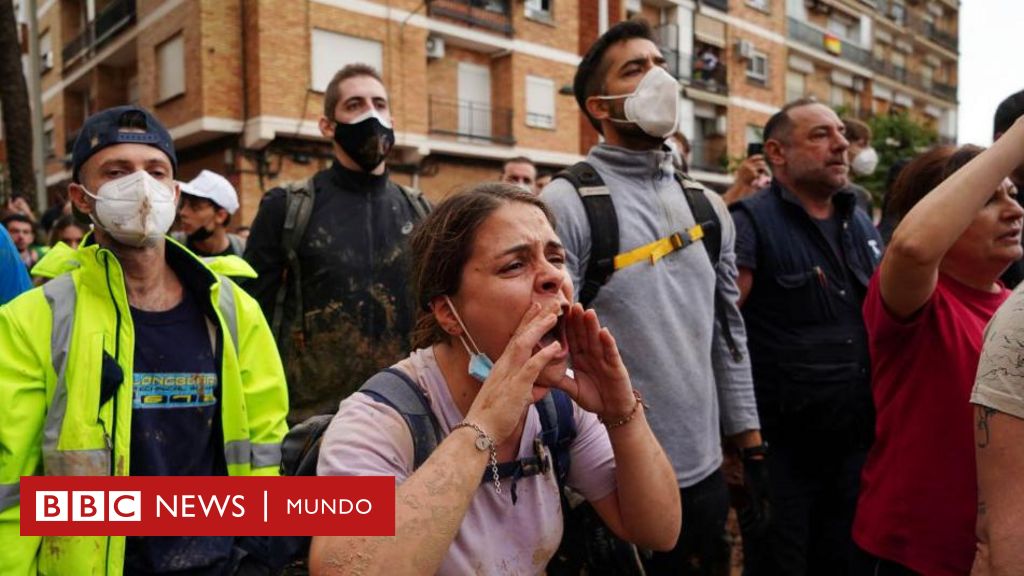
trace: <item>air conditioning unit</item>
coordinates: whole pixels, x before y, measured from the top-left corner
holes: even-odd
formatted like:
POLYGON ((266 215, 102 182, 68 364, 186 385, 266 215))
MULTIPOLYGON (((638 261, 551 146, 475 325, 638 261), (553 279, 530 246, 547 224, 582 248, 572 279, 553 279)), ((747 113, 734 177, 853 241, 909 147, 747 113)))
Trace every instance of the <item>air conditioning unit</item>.
POLYGON ((46 72, 54 67, 54 55, 52 51, 51 52, 47 52, 40 55, 40 60, 41 72, 46 72))
POLYGON ((445 43, 442 37, 431 36, 426 39, 426 54, 428 58, 436 59, 445 57, 445 43))
POLYGON ((750 41, 741 39, 736 42, 735 48, 736 52, 740 59, 752 59, 754 52, 754 46, 750 41))

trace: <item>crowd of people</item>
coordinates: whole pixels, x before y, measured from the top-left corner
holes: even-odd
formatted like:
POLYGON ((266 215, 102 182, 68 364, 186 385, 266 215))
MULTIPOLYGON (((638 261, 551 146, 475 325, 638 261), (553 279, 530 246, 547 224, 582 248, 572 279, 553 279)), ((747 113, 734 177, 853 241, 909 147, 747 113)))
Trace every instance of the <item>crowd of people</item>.
POLYGON ((526 156, 509 159, 495 182, 472 182, 433 206, 416 190, 392 181, 386 160, 396 141, 387 89, 377 70, 359 63, 342 68, 327 85, 319 128, 336 157, 331 167, 266 193, 250 229, 231 225, 240 201, 229 179, 208 170, 181 182, 172 137, 156 116, 137 106, 112 107, 87 118, 73 147, 67 199, 37 218, 22 197, 7 203, 0 232, 0 553, 0 573, 275 574, 299 557, 313 574, 730 574, 729 508, 739 518, 745 575, 1014 575, 1024 566, 1024 502, 1017 483, 1024 466, 1024 372, 1020 368, 1024 288, 1019 290, 1023 211, 1015 196, 1024 182, 1024 90, 1006 99, 997 111, 992 148, 935 146, 894 168, 879 220, 869 193, 850 178, 870 175, 879 163, 869 127, 809 98, 786 103, 763 127, 763 145, 744 160, 723 196, 688 176, 689 141, 679 131, 679 90, 646 22, 631 20, 611 26, 581 58, 572 89, 581 112, 602 138, 581 163, 546 175, 526 156), (397 484, 395 537, 316 537, 310 542, 251 537, 32 537, 19 535, 21 475, 278 475, 288 428, 328 414, 317 458, 317 475, 393 475, 397 484))

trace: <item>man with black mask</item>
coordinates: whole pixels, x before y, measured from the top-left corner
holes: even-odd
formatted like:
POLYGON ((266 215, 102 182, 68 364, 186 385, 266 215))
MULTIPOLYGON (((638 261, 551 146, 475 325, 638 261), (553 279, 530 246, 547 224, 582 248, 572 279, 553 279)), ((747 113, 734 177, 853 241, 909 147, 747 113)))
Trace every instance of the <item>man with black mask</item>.
POLYGON ((415 310, 407 288, 409 262, 406 241, 415 224, 430 208, 418 193, 389 181, 385 160, 395 141, 388 96, 377 70, 364 64, 351 64, 340 70, 326 86, 323 116, 318 124, 323 135, 333 141, 334 164, 305 182, 272 189, 265 195, 251 228, 245 258, 260 275, 245 286, 259 302, 273 330, 285 364, 291 406, 289 421, 294 424, 316 414, 333 413, 341 400, 355 390, 371 375, 407 355, 415 310))
POLYGON ((180 183, 181 199, 178 214, 180 223, 179 230, 173 234, 174 238, 194 253, 202 257, 235 255, 242 256, 245 248, 245 240, 238 236, 227 232, 227 227, 233 214, 237 211, 239 205, 237 193, 234 187, 225 177, 208 170, 203 170, 196 178, 187 183, 180 183))

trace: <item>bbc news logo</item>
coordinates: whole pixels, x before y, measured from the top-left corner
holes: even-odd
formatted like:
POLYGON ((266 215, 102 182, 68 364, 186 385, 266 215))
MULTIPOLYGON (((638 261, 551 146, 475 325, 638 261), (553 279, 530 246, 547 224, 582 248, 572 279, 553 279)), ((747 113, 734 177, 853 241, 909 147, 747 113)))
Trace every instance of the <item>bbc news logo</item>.
POLYGON ((35 520, 39 522, 66 522, 70 520, 76 522, 122 522, 126 521, 135 522, 141 521, 140 507, 142 496, 141 491, 37 491, 36 496, 35 520))
POLYGON ((233 535, 310 536, 314 535, 389 536, 395 533, 395 481, 392 477, 21 477, 21 534, 35 536, 118 536, 233 535))

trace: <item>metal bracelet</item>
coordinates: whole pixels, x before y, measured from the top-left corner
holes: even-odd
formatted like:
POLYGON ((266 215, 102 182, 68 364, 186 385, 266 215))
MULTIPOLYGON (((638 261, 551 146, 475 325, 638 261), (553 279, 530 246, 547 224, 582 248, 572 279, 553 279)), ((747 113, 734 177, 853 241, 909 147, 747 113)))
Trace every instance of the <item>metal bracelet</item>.
POLYGON ((489 448, 490 467, 492 472, 494 486, 497 494, 502 494, 500 480, 497 462, 497 453, 496 444, 491 436, 484 431, 479 425, 468 421, 463 421, 452 428, 452 432, 460 428, 470 428, 476 431, 479 435, 476 445, 477 449, 482 451, 489 448), (488 443, 486 447, 482 446, 478 441, 482 439, 488 443))
POLYGON ((642 396, 639 391, 634 388, 632 391, 635 398, 635 403, 633 408, 630 413, 614 422, 609 423, 602 417, 598 417, 599 421, 606 426, 606 430, 610 430, 622 426, 630 422, 641 408, 646 409, 649 407, 643 401, 642 396))

